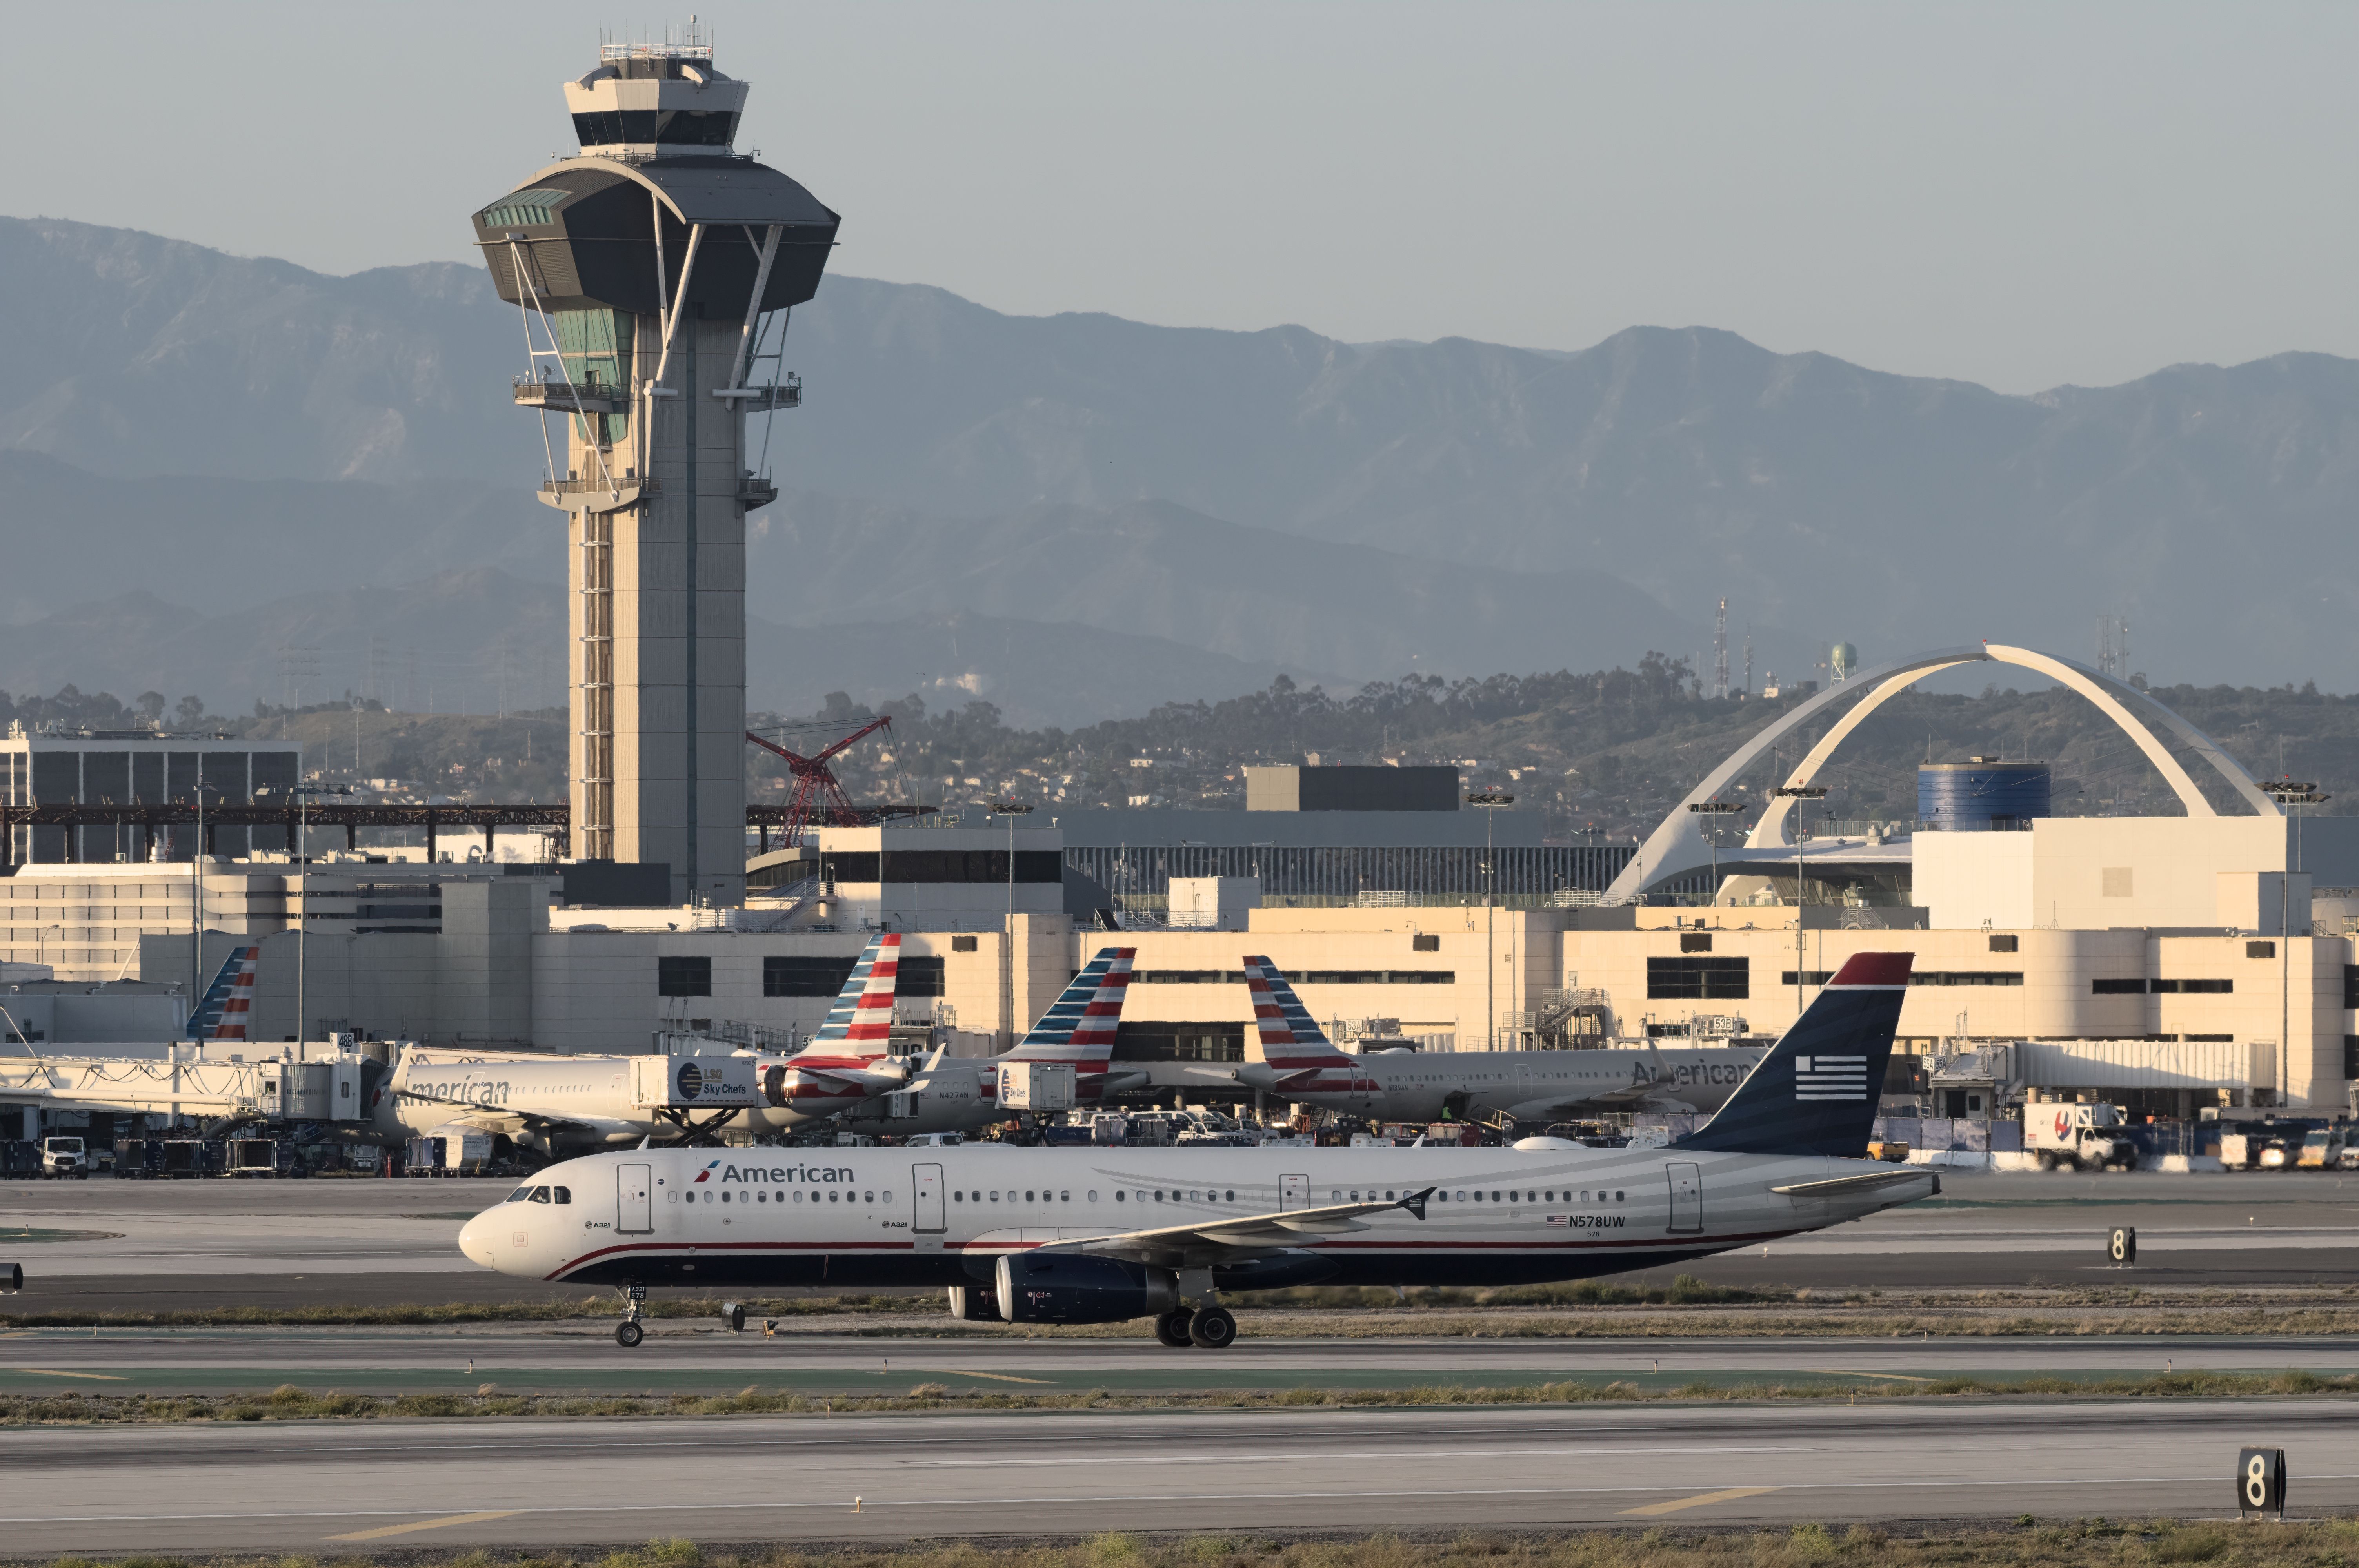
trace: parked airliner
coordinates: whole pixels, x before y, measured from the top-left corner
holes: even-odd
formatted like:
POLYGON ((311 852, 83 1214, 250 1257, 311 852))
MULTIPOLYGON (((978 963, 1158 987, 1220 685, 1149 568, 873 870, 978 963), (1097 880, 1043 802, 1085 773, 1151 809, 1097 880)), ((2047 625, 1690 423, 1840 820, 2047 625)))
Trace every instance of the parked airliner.
POLYGON ((1267 1079, 1248 1071, 1244 1079, 1301 1106, 1380 1119, 1422 1121, 1489 1113, 1521 1121, 1546 1121, 1590 1112, 1635 1109, 1710 1111, 1723 1104, 1763 1056, 1767 1047, 1604 1047, 1577 1050, 1344 1053, 1332 1044, 1296 995, 1288 979, 1265 956, 1243 959, 1267 1079))
POLYGON ((619 1287, 630 1303, 617 1342, 637 1345, 645 1288, 949 1286, 954 1316, 1016 1323, 1103 1323, 1150 1317, 1163 1344, 1225 1346, 1237 1329, 1221 1292, 1323 1282, 1398 1285, 1560 1281, 1653 1267, 1814 1230, 1935 1194, 1933 1172, 1864 1159, 1910 970, 1909 954, 1854 954, 1708 1124, 1663 1148, 1593 1149, 1555 1139, 1527 1139, 1511 1148, 1013 1148, 650 1150, 600 1153, 555 1165, 463 1227, 458 1243, 471 1260, 517 1277, 619 1287))

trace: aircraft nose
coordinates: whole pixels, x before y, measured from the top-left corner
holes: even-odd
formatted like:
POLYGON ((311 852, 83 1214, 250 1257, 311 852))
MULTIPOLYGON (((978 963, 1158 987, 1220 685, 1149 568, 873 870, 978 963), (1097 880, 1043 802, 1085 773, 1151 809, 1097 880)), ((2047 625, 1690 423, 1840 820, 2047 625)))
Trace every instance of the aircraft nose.
POLYGON ((470 1220, 462 1227, 458 1239, 460 1249, 471 1261, 486 1268, 495 1268, 495 1257, 491 1242, 490 1216, 484 1213, 470 1220))

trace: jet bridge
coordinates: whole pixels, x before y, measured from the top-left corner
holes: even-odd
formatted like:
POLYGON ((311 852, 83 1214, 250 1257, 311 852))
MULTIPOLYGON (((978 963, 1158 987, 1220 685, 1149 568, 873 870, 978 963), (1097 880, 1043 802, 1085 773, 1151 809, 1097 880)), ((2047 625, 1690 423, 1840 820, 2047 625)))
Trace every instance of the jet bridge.
POLYGON ((317 1062, 274 1058, 255 1061, 179 1060, 127 1057, 49 1056, 0 1058, 0 1105, 60 1110, 172 1115, 270 1122, 301 1121, 346 1122, 364 1120, 367 1114, 363 1078, 366 1059, 354 1055, 317 1062))

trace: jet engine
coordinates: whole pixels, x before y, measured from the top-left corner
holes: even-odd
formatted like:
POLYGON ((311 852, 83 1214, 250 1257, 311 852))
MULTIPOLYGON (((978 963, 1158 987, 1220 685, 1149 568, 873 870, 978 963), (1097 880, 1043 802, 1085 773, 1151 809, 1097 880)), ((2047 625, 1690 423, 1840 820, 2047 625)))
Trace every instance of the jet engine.
POLYGON ((995 1292, 1001 1315, 1007 1322, 1082 1324, 1120 1322, 1166 1313, 1180 1305, 1175 1278, 1167 1271, 1099 1256, 1053 1252, 999 1258, 995 1292))
POLYGON ((1002 1322, 995 1292, 989 1288, 959 1286, 949 1288, 950 1314, 956 1320, 974 1322, 1002 1322))

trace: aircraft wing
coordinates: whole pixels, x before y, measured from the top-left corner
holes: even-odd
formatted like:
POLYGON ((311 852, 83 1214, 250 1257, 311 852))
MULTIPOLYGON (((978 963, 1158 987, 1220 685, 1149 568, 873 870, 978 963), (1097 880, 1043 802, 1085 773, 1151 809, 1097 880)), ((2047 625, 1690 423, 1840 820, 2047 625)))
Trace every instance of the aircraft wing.
POLYGON ((1207 1267, 1282 1250, 1328 1237, 1368 1229, 1362 1217, 1402 1209, 1422 1221, 1432 1186, 1396 1201, 1345 1204, 1220 1219, 1096 1237, 1062 1239, 1043 1245, 1037 1250, 1082 1252, 1166 1267, 1207 1267))
POLYGON ((1896 1166, 1887 1170, 1868 1172, 1826 1179, 1773 1186, 1770 1190, 1780 1195, 1809 1197, 1829 1197, 1859 1193, 1904 1182, 1924 1182, 1930 1176, 1934 1193, 1940 1192, 1939 1176, 1921 1166, 1896 1166))

